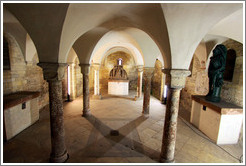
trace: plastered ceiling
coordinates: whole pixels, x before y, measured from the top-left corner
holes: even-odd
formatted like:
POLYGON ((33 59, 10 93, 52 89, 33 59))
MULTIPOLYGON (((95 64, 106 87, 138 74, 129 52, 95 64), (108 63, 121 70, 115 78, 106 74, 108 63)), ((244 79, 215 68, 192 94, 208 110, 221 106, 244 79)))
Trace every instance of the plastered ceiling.
MULTIPOLYGON (((81 3, 71 4, 62 3, 52 4, 22 4, 13 3, 9 4, 4 4, 3 18, 5 26, 11 22, 19 23, 29 35, 36 47, 40 62, 56 62, 63 63, 67 62, 70 50, 73 48, 81 63, 91 63, 91 59, 102 59, 103 54, 113 47, 123 47, 129 50, 135 58, 138 64, 142 64, 149 67, 154 65, 156 58, 161 56, 164 63, 164 68, 188 69, 192 57, 198 45, 206 35, 221 36, 228 37, 236 40, 242 43, 243 24, 242 15, 243 17, 242 3, 201 3, 197 4, 185 3, 176 3, 160 4, 156 3, 134 4, 121 3, 111 4, 85 4, 81 3), (232 21, 236 26, 229 25, 232 21), (97 53, 102 52, 100 56, 97 53)), ((24 40, 19 40, 18 42, 25 45, 24 40)), ((4 27, 3 32, 8 30, 4 27)))

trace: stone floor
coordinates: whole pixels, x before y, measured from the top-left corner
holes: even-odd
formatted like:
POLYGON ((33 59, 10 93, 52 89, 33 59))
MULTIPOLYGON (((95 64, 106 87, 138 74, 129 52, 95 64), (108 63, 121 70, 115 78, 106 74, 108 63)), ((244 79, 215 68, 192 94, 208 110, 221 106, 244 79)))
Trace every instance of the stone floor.
MULTIPOLYGON (((105 95, 104 94, 102 100, 91 100, 90 103, 92 116, 88 118, 82 117, 82 98, 80 97, 73 101, 64 103, 64 116, 66 140, 66 145, 70 156, 66 163, 153 163, 158 162, 161 148, 161 144, 164 120, 165 105, 160 104, 160 101, 151 96, 150 114, 148 118, 141 115, 143 100, 133 101, 134 94, 132 92, 130 96, 124 97, 120 97, 105 95), (118 131, 120 135, 113 135, 118 131)), ((175 163, 236 163, 240 162, 222 149, 224 149, 239 159, 243 153, 243 149, 238 145, 224 145, 219 147, 209 141, 208 138, 188 123, 179 117, 178 121, 177 138, 175 152, 175 163)), ((42 111, 40 115, 40 120, 36 123, 19 134, 3 145, 3 163, 20 163, 24 162, 29 163, 44 162, 48 162, 50 151, 50 140, 49 115, 49 111, 42 111)))

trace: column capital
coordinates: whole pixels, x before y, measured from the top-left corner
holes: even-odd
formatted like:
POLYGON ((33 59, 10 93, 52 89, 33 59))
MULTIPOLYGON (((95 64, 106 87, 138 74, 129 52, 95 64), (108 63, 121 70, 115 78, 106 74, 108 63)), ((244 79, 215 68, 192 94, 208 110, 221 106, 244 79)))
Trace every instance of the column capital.
POLYGON ((95 70, 99 70, 101 65, 100 63, 92 63, 92 65, 95 70))
POLYGON ((68 62, 67 64, 70 66, 74 67, 75 65, 75 63, 73 62, 68 62))
POLYGON ((138 72, 143 72, 143 67, 144 69, 143 65, 139 65, 137 66, 136 67, 138 72))
POLYGON ((79 64, 80 68, 81 66, 81 71, 83 75, 88 75, 90 71, 90 64, 79 64))
POLYGON ((41 62, 36 65, 40 66, 43 70, 44 79, 48 81, 55 81, 62 80, 64 76, 65 70, 64 70, 67 65, 66 63, 51 63, 45 62, 41 62))
POLYGON ((153 67, 144 67, 143 70, 144 68, 143 73, 144 78, 145 77, 149 77, 150 79, 153 75, 155 68, 153 67))
POLYGON ((192 73, 188 70, 184 69, 162 69, 162 72, 166 74, 166 83, 172 88, 181 89, 185 87, 186 77, 190 75, 192 73))

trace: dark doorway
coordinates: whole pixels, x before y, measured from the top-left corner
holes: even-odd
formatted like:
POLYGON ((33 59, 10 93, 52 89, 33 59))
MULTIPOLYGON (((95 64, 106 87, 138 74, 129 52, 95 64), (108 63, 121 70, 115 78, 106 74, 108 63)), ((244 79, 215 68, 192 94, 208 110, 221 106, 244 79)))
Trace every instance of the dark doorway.
POLYGON ((224 75, 224 79, 225 81, 229 81, 231 82, 233 78, 234 67, 235 67, 236 54, 235 50, 231 49, 230 48, 227 52, 226 65, 224 75))

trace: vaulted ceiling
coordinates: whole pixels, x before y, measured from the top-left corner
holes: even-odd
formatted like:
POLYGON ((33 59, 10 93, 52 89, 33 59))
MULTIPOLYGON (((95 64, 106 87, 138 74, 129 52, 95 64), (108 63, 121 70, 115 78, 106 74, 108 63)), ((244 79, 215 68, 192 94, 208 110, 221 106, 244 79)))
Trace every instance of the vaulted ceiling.
MULTIPOLYGON (((8 32, 7 25, 14 23, 23 28, 23 32, 19 34, 11 30, 13 35, 17 36, 29 34, 36 47, 40 62, 56 62, 63 63, 67 61, 70 50, 73 48, 81 63, 91 63, 93 59, 97 60, 102 58, 107 51, 114 47, 123 47, 129 50, 138 61, 138 65, 153 66, 156 58, 162 56, 165 68, 188 69, 192 57, 198 45, 206 35, 215 36, 224 36, 242 42, 243 30, 243 7, 242 3, 165 3, 161 4, 157 3, 109 3, 105 4, 101 3, 73 3, 69 4, 65 3, 48 4, 42 3, 29 4, 25 3, 4 3, 4 9, 3 13, 4 23, 4 32, 8 32), (232 26, 232 22, 238 26, 232 26)), ((23 36, 18 42, 23 44, 23 36)))

